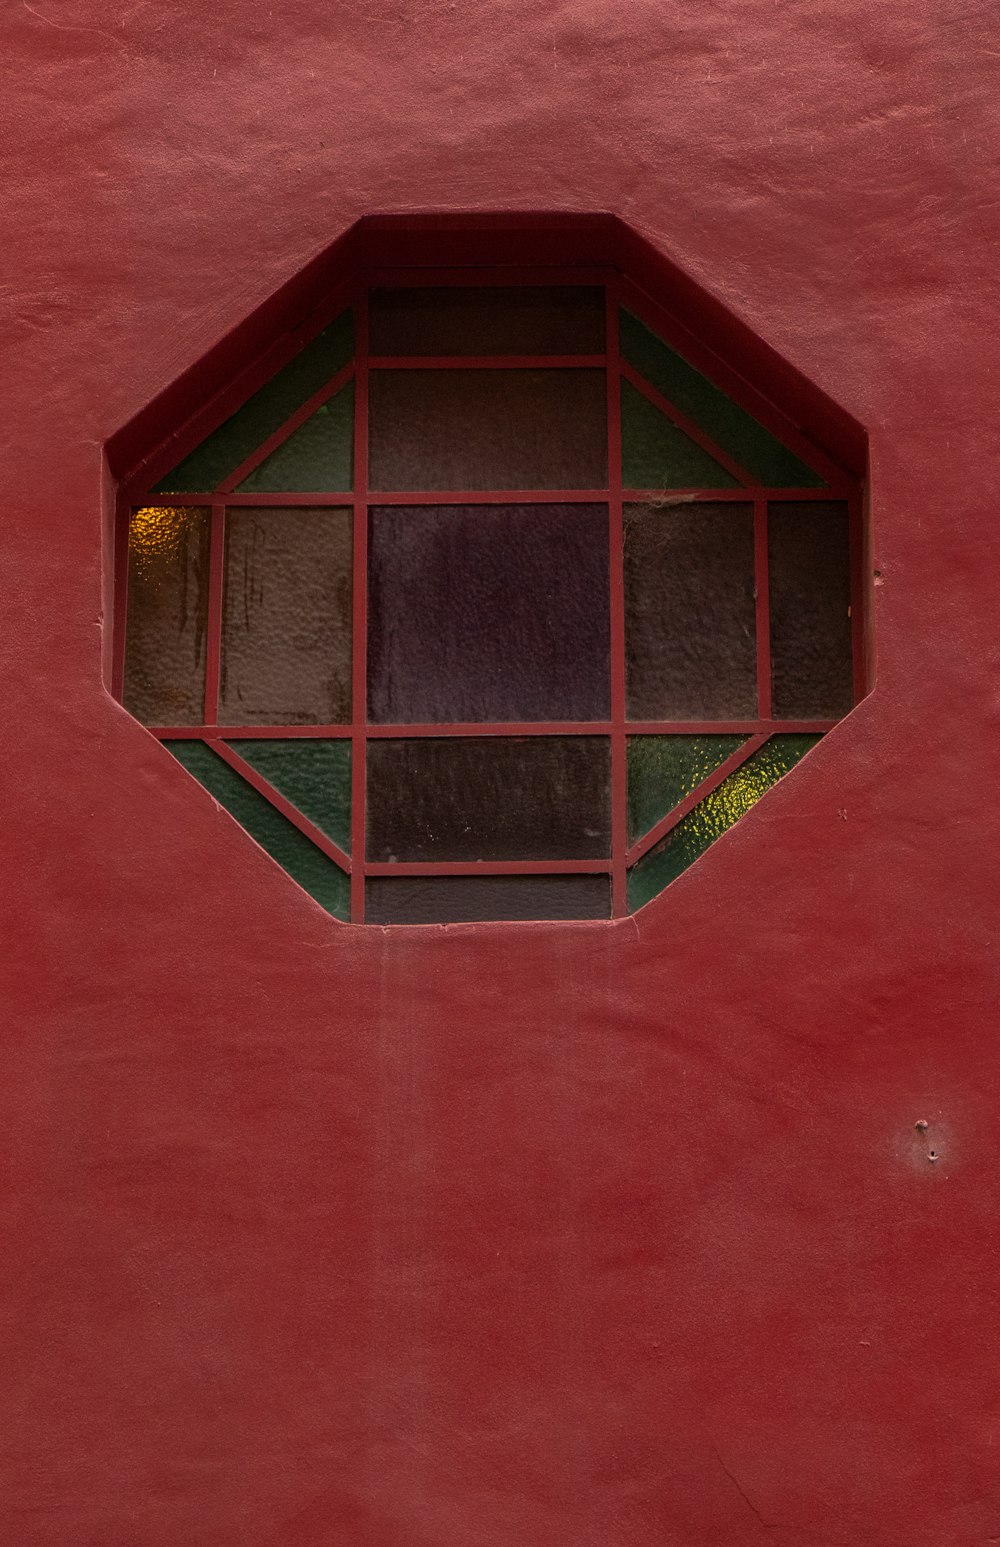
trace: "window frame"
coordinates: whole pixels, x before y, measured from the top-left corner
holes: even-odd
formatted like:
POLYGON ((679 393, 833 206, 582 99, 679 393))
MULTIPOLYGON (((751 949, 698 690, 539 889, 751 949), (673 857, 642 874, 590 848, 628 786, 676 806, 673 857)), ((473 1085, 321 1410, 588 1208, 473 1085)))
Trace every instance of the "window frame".
POLYGON ((868 678, 863 591, 863 490, 860 481, 818 446, 653 297, 614 265, 511 266, 363 267, 300 327, 287 333, 159 449, 117 492, 112 691, 123 699, 129 512, 140 503, 206 508, 210 514, 205 710, 200 726, 146 726, 160 741, 201 739, 350 876, 351 923, 365 922, 365 879, 373 876, 607 874, 611 880, 611 920, 626 916, 629 869, 775 734, 826 733, 838 720, 778 719, 771 712, 771 644, 768 569, 768 505, 775 502, 847 502, 849 528, 853 703, 865 696, 868 678), (607 721, 374 724, 367 722, 368 582, 369 513, 372 506, 548 504, 599 503, 608 507, 611 662, 610 717, 607 721), (527 736, 592 735, 609 737, 611 753, 611 854, 607 860, 371 861, 366 854, 366 746, 378 738, 527 736), (604 369, 607 389, 608 485, 602 489, 376 490, 368 486, 368 391, 371 372, 385 369, 604 369), (254 506, 343 507, 353 509, 351 721, 343 724, 250 726, 219 724, 226 511, 254 506), (625 507, 629 504, 666 506, 731 502, 753 505, 757 715, 740 720, 632 721, 627 718, 624 558, 625 507), (600 354, 572 356, 370 356, 367 348, 369 291, 382 288, 550 286, 602 286, 605 296, 605 348, 600 354), (156 495, 150 492, 160 478, 348 307, 354 314, 354 356, 213 490, 156 495), (766 486, 740 465, 621 357, 619 318, 623 307, 748 412, 825 481, 822 487, 778 488, 766 486), (352 746, 351 851, 348 855, 286 800, 225 742, 239 738, 349 738, 352 746), (354 490, 329 493, 237 493, 238 485, 322 405, 350 382, 354 385, 354 490), (627 754, 630 735, 743 735, 744 743, 642 837, 629 844, 627 826, 627 754), (738 481, 733 489, 626 489, 622 482, 620 396, 624 379, 738 481))

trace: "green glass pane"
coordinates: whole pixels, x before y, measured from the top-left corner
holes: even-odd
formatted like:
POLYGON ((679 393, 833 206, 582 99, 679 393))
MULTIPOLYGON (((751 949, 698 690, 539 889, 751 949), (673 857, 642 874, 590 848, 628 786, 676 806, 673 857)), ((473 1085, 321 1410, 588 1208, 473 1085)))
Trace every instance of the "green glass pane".
POLYGON ((739 487, 738 482, 720 464, 676 426, 623 377, 621 384, 622 473, 624 487, 630 489, 713 488, 739 487))
POLYGON ((353 482, 354 388, 350 383, 332 398, 323 404, 267 458, 237 486, 240 492, 338 492, 351 490, 353 482))
POLYGON ((155 492, 212 491, 297 410, 350 360, 354 348, 353 313, 346 312, 317 336, 268 381, 239 410, 212 433, 157 484, 155 492))
POLYGON ((773 737, 705 799, 632 868, 628 880, 628 907, 634 912, 662 890, 696 860, 719 837, 736 823, 820 738, 815 735, 784 735, 773 737))
POLYGON ((672 810, 742 745, 747 738, 741 735, 673 736, 637 736, 629 738, 627 764, 628 843, 632 844, 645 834, 663 817, 672 810))
POLYGON ((350 916, 350 878, 277 811, 268 801, 248 784, 203 742, 196 740, 175 740, 162 743, 298 884, 335 917, 345 920, 350 916))
POLYGON ((346 852, 350 850, 351 824, 351 741, 346 738, 329 739, 295 738, 281 739, 247 738, 229 741, 228 745, 294 806, 346 852))
POLYGON ((731 399, 627 311, 621 311, 621 355, 648 381, 745 469, 770 487, 823 487, 824 480, 731 399))

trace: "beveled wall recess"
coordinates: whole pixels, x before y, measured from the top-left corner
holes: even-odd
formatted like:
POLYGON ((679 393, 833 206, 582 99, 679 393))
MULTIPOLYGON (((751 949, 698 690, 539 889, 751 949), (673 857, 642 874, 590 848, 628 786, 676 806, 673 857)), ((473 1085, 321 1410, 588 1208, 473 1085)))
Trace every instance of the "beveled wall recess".
MULTIPOLYGON (((788 372, 762 355, 750 380, 717 352, 718 315, 679 304, 692 296, 617 223, 566 225, 500 228, 490 262, 482 245, 489 228, 429 222, 423 227, 374 221, 345 248, 299 327, 283 330, 123 482, 118 531, 115 685, 125 704, 288 873, 338 920, 386 924, 616 918, 644 906, 732 827, 866 691, 861 483, 843 459, 802 422, 818 410, 796 383, 790 413, 775 406, 788 372)), ((754 352, 730 322, 722 330, 751 361, 754 352)))

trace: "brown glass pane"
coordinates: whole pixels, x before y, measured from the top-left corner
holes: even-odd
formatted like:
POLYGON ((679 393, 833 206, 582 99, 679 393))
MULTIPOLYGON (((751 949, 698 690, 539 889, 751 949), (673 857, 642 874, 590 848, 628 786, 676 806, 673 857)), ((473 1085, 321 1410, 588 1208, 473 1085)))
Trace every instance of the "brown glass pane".
POLYGON ((532 875, 476 877, 458 876, 402 877, 372 877, 366 883, 365 918, 371 924, 432 924, 485 921, 605 919, 610 916, 610 888, 608 875, 532 875))
POLYGON ((129 528, 127 614, 123 699, 126 708, 144 723, 156 725, 201 724, 204 710, 210 518, 208 509, 151 505, 132 511, 129 528))
POLYGON ((606 332, 604 294, 600 287, 513 287, 438 287, 376 290, 370 295, 370 353, 395 356, 460 355, 559 355, 604 353, 606 332))
POLYGON ((591 369, 521 370, 429 370, 374 370, 369 377, 370 451, 369 487, 377 490, 603 488, 607 483, 607 436, 605 372, 591 369))
POLYGON ((610 841, 610 744, 604 737, 541 737, 425 738, 369 741, 367 752, 367 853, 370 861, 459 861, 521 859, 593 859, 608 856, 610 841))
POLYGON ((853 705, 850 600, 850 566, 848 510, 844 502, 770 503, 768 517, 768 534, 773 710, 775 715, 799 718, 831 718, 847 712, 853 705))
POLYGON ((695 503, 682 507, 628 506, 625 524, 625 590, 628 716, 633 720, 696 720, 753 716, 756 712, 756 669, 753 516, 749 503, 695 503))
POLYGON ((343 508, 230 508, 226 518, 226 556, 219 720, 229 724, 303 724, 344 722, 350 718, 352 512, 343 508))
POLYGON ((368 677, 369 718, 375 723, 394 723, 608 719, 609 711, 608 513, 605 505, 576 505, 375 507, 370 515, 368 677))

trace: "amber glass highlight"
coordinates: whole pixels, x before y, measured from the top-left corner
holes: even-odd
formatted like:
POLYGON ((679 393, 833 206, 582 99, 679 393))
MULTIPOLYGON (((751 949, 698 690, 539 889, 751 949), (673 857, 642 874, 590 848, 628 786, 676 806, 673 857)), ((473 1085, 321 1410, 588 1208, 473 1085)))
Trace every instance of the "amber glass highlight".
POLYGON ((210 515, 206 508, 153 505, 137 508, 131 513, 128 538, 128 578, 124 704, 139 720, 152 725, 185 725, 202 723, 204 711, 210 515))

